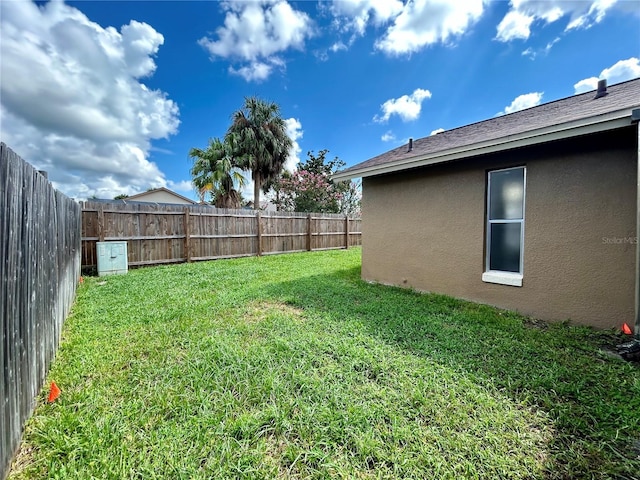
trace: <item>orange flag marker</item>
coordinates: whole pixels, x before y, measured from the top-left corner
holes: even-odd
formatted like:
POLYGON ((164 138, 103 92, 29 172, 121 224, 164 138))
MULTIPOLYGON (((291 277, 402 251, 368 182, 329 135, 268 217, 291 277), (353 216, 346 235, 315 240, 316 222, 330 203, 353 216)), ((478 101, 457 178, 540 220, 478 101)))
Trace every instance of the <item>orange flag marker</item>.
POLYGON ((54 381, 51 383, 50 392, 48 398, 48 402, 51 403, 55 401, 60 395, 61 391, 54 381))
POLYGON ((622 327, 622 332, 627 335, 631 335, 633 333, 631 329, 627 323, 624 323, 622 327))

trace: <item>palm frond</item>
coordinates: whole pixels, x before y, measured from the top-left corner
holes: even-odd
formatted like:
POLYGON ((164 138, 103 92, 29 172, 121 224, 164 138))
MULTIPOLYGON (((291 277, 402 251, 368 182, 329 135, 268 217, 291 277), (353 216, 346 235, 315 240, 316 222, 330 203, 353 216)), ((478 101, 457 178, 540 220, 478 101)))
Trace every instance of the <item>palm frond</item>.
MULTIPOLYGON (((194 148, 190 149, 189 154, 194 161, 191 171, 193 184, 199 192, 202 199, 207 191, 217 203, 219 197, 226 196, 225 205, 229 205, 232 200, 238 198, 235 187, 242 188, 246 181, 238 170, 239 165, 234 160, 232 147, 229 143, 218 138, 209 139, 209 145, 205 150, 194 148)), ((239 208, 239 203, 232 208, 239 208)))

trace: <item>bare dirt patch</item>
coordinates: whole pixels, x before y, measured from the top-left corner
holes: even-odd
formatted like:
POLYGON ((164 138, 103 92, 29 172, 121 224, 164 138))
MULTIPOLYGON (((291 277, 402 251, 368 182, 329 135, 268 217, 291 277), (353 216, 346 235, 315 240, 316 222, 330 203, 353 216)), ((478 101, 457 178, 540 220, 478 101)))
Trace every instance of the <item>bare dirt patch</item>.
POLYGON ((25 442, 21 442, 20 446, 16 454, 13 462, 10 468, 10 473, 17 478, 21 478, 21 474, 29 467, 34 463, 35 455, 36 451, 35 447, 29 445, 25 442))
POLYGON ((281 302, 261 301, 259 302, 252 303, 247 306, 248 314, 245 319, 249 322, 261 322, 271 318, 274 316, 284 316, 290 319, 298 321, 302 321, 304 312, 303 310, 281 302))

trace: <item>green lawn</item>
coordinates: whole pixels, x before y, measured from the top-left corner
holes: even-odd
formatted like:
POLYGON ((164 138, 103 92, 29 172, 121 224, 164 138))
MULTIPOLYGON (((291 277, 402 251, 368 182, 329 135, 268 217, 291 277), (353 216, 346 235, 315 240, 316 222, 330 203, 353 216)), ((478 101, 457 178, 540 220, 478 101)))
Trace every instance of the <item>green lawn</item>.
POLYGON ((62 396, 53 404, 44 403, 47 391, 42 392, 34 415, 27 425, 20 453, 9 478, 112 479, 195 478, 636 478, 640 475, 640 368, 603 354, 602 347, 622 340, 613 333, 563 325, 548 326, 512 313, 441 296, 364 283, 360 279, 360 249, 351 249, 137 269, 122 277, 88 278, 80 287, 76 304, 64 330, 62 345, 48 377, 62 388, 62 396))

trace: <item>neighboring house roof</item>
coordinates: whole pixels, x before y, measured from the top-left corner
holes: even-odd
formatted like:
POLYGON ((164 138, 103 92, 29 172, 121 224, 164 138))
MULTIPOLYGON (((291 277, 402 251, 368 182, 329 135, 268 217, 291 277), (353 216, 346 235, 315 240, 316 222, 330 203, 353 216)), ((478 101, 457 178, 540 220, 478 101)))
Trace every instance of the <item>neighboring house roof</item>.
POLYGON ((159 187, 161 188, 152 189, 142 193, 129 196, 124 200, 129 201, 131 200, 139 202, 166 203, 191 204, 196 204, 198 203, 164 187, 159 187), (174 202, 170 201, 175 198, 174 202), (155 197, 161 201, 154 199, 155 197))
POLYGON ((594 91, 576 95, 509 114, 450 130, 413 141, 410 151, 406 144, 339 172, 333 176, 333 180, 345 180, 351 178, 371 176, 488 153, 626 126, 632 123, 632 110, 640 107, 640 78, 606 87, 606 95, 597 97, 594 91))

